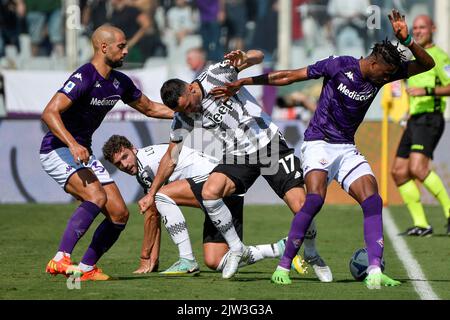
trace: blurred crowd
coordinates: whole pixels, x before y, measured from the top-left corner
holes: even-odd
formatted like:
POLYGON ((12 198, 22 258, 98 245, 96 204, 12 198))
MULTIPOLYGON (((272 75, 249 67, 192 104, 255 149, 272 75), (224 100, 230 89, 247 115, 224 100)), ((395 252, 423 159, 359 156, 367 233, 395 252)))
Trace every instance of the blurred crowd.
MULTIPOLYGON (((276 58, 278 23, 278 0, 79 0, 81 18, 80 35, 88 38, 95 28, 106 23, 111 24, 123 29, 128 39, 130 48, 129 61, 143 63, 150 57, 179 57, 193 47, 203 46, 209 61, 218 61, 228 50, 255 48, 264 50, 268 58, 276 58)), ((384 33, 388 28, 386 14, 393 6, 406 13, 408 18, 418 12, 431 14, 429 0, 292 0, 292 43, 296 51, 298 59, 314 60, 315 53, 331 52, 338 54, 365 55, 373 42, 389 35, 384 33), (369 5, 376 5, 381 7, 381 29, 371 29, 367 27, 368 9, 369 5)), ((5 50, 8 46, 14 46, 20 52, 20 34, 28 35, 32 56, 64 56, 65 36, 63 1, 53 0, 0 0, 1 7, 0 16, 0 57, 5 55, 5 50)))

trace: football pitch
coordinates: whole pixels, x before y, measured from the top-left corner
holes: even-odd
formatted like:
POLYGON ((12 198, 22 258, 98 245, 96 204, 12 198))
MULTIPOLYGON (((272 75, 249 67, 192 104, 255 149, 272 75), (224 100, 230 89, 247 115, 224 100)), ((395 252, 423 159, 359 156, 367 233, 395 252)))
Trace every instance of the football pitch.
MULTIPOLYGON (((54 254, 67 221, 76 205, 53 205, 31 204, 27 205, 0 205, 0 299, 95 299, 214 300, 218 299, 255 300, 351 300, 360 299, 383 300, 410 300, 421 299, 415 288, 415 283, 428 283, 440 299, 450 300, 450 237, 444 234, 444 220, 440 207, 426 206, 427 215, 436 232, 431 238, 404 238, 413 256, 420 266, 426 279, 411 279, 394 249, 391 240, 385 234, 385 248, 386 274, 402 282, 402 286, 369 291, 362 283, 353 280, 348 267, 349 258, 355 250, 364 246, 362 228, 362 212, 358 206, 324 206, 317 218, 318 237, 316 241, 319 252, 331 268, 334 278, 332 283, 322 283, 316 279, 312 270, 306 276, 291 272, 293 284, 289 286, 277 286, 270 283, 269 279, 277 264, 278 259, 265 260, 240 269, 234 280, 223 280, 220 273, 209 270, 203 265, 202 244, 203 213, 199 210, 184 208, 195 255, 200 264, 201 274, 195 277, 169 277, 154 273, 136 276, 132 273, 138 266, 143 230, 141 217, 135 205, 129 205, 131 215, 127 227, 114 247, 101 260, 98 266, 115 279, 111 281, 101 282, 82 282, 79 289, 69 289, 63 276, 52 277, 44 273, 46 263, 54 254)), ((292 216, 285 206, 246 206, 244 213, 244 243, 249 244, 261 244, 275 242, 287 234, 292 216)), ((177 250, 162 226, 160 272, 177 260, 177 250)), ((391 207, 390 211, 396 225, 402 231, 410 226, 411 221, 405 207, 391 207)), ((90 242, 94 229, 102 221, 99 216, 73 252, 73 259, 78 262, 90 242)))

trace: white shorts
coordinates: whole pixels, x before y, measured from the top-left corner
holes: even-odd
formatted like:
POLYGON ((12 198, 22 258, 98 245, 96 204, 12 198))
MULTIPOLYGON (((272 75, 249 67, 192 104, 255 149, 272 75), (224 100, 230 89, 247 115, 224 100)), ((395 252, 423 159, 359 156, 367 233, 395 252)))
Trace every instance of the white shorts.
POLYGON ((301 147, 301 156, 303 172, 305 177, 311 170, 319 170, 328 172, 328 185, 334 179, 338 182, 347 193, 352 183, 359 178, 365 175, 370 175, 374 176, 370 166, 365 158, 357 149, 355 145, 351 144, 333 144, 320 140, 315 141, 304 141, 301 147))
POLYGON ((65 190, 66 183, 72 175, 79 170, 90 167, 102 185, 114 182, 106 169, 99 160, 98 161, 94 155, 91 156, 87 165, 80 164, 76 164, 69 149, 65 147, 61 148, 58 148, 47 154, 40 154, 40 158, 41 164, 45 172, 51 177, 65 190))

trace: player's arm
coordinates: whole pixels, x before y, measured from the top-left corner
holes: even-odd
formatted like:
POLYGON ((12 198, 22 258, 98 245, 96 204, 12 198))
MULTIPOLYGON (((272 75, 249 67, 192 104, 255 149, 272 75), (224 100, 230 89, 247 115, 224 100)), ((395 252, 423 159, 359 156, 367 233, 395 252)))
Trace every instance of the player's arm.
POLYGON ((65 94, 60 93, 56 93, 52 98, 45 108, 41 116, 42 121, 46 124, 51 132, 66 145, 67 145, 76 163, 87 163, 89 160, 89 151, 84 147, 79 144, 66 128, 61 118, 61 114, 69 109, 72 105, 72 100, 68 98, 65 94))
POLYGON ((144 215, 144 235, 142 245, 140 260, 140 265, 138 269, 132 273, 138 274, 152 272, 157 265, 159 260, 160 244, 160 238, 161 232, 159 215, 157 211, 147 210, 144 215))
POLYGON ((295 82, 304 81, 309 79, 307 71, 307 67, 293 70, 288 70, 274 71, 267 74, 260 75, 252 77, 248 77, 237 80, 233 82, 229 83, 222 87, 217 87, 211 90, 211 94, 212 94, 217 98, 225 98, 230 97, 237 93, 242 86, 253 85, 264 85, 283 86, 291 84, 295 82))
POLYGON ((175 169, 182 146, 181 142, 179 143, 171 142, 166 152, 162 158, 159 165, 158 170, 151 186, 148 192, 139 202, 140 211, 143 213, 147 211, 150 207, 151 208, 156 211, 155 207, 155 195, 167 180, 171 176, 175 169))
POLYGON ((151 100, 144 94, 142 94, 139 99, 128 104, 132 107, 143 114, 149 117, 165 119, 173 119, 174 111, 169 108, 165 105, 151 100))
POLYGON ((260 64, 264 59, 264 55, 262 51, 258 50, 250 50, 246 52, 239 50, 235 50, 228 53, 223 57, 231 62, 229 63, 236 68, 239 72, 254 65, 260 64))
POLYGON ((408 63, 407 76, 410 77, 420 73, 425 72, 431 69, 436 65, 432 57, 419 45, 415 43, 411 36, 408 32, 408 28, 405 20, 405 16, 400 14, 398 10, 393 9, 391 13, 388 16, 392 26, 394 32, 398 40, 403 44, 408 46, 415 58, 415 60, 408 63))

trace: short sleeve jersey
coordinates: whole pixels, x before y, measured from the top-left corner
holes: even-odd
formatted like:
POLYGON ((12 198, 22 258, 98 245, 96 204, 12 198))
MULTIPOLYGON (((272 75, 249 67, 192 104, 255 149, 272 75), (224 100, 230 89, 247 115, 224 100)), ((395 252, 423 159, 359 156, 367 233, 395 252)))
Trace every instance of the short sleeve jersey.
POLYGON ((218 86, 223 86, 227 83, 237 80, 238 71, 226 61, 212 65, 195 80, 199 85, 202 91, 203 96, 202 103, 202 110, 197 113, 175 113, 172 125, 170 136, 171 141, 176 143, 180 142, 195 128, 203 128, 212 131, 217 138, 224 144, 224 153, 240 156, 251 154, 263 147, 267 145, 277 132, 278 128, 272 121, 270 117, 261 108, 256 100, 245 88, 241 88, 239 92, 225 102, 221 99, 217 99, 209 93, 212 89, 218 86))
MULTIPOLYGON (((408 79, 408 86, 422 88, 429 87, 433 88, 450 84, 450 59, 446 52, 436 46, 435 46, 425 49, 433 58, 435 62, 435 67, 423 73, 413 76, 408 79)), ((426 96, 422 96, 420 97, 410 97, 409 101, 410 103, 410 113, 411 115, 434 112, 444 112, 446 105, 446 97, 426 96)))
MULTIPOLYGON (((112 70, 108 79, 102 77, 91 63, 87 63, 75 71, 64 84, 58 92, 67 96, 72 102, 71 107, 60 115, 65 127, 78 143, 90 150, 92 139, 92 135, 102 122, 107 113, 108 113, 120 99, 125 103, 130 103, 139 99, 142 93, 128 76, 116 70, 112 70)), ((50 131, 44 137, 41 146, 40 153, 48 153, 60 147, 66 147, 66 145, 61 141, 50 131)))
MULTIPOLYGON (((382 86, 377 85, 364 79, 360 69, 359 60, 353 57, 347 56, 332 56, 307 67, 308 78, 313 79, 324 78, 322 91, 317 104, 317 108, 313 117, 305 133, 305 141, 319 140, 323 140, 330 143, 345 143, 354 144, 354 136, 365 115, 376 95, 382 86)), ((407 77, 407 63, 402 63, 396 72, 391 78, 389 82, 407 77)))
MULTIPOLYGON (((183 146, 179 156, 178 162, 173 173, 168 179, 167 183, 183 179, 191 178, 195 176, 199 176, 208 174, 218 165, 218 160, 203 153, 190 148, 183 146)), ((138 171, 136 178, 146 194, 150 188, 158 169, 161 160, 168 148, 168 144, 151 145, 144 148, 138 149, 137 153, 138 171)))

